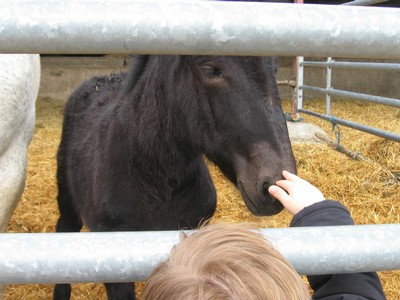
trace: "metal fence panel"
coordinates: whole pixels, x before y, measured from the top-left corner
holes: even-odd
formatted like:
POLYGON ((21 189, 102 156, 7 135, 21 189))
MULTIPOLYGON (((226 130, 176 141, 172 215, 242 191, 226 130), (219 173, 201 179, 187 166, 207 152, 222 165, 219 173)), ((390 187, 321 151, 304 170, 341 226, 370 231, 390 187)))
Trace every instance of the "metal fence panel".
POLYGON ((209 54, 232 55, 274 55, 289 56, 293 55, 379 58, 400 59, 400 27, 398 23, 400 16, 400 10, 393 8, 310 5, 267 3, 204 1, 165 1, 81 0, 60 1, 56 0, 15 0, 2 2, 0 12, 0 53, 105 54, 109 53, 120 54, 209 54))
MULTIPOLYGON (((179 231, 159 231, 152 232, 56 233, 0 234, 0 284, 21 283, 117 282, 144 281, 157 264, 167 258, 170 250, 179 239, 179 231)), ((400 269, 400 225, 377 225, 337 226, 267 229, 260 230, 291 263, 300 274, 322 274, 345 273, 400 269)))

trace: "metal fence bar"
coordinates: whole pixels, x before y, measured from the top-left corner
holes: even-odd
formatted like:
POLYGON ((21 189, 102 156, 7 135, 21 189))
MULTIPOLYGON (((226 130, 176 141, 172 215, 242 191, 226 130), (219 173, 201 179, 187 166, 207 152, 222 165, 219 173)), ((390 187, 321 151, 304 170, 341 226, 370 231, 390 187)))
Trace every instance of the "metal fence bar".
POLYGON ((344 3, 340 5, 355 6, 366 6, 376 4, 387 2, 389 0, 356 0, 345 3, 344 3))
POLYGON ((328 88, 323 88, 305 85, 301 85, 303 86, 299 86, 299 89, 306 90, 332 95, 344 97, 348 97, 366 101, 374 103, 387 105, 400 108, 400 100, 392 98, 378 96, 348 91, 340 90, 332 88, 326 89, 328 88))
POLYGON ((111 0, 71 0, 67 1, 45 0, 15 0, 2 2, 0 13, 0 53, 102 54, 188 54, 199 55, 203 54, 236 55, 274 55, 289 56, 293 55, 400 59, 400 27, 398 23, 400 16, 400 9, 391 8, 286 4, 278 3, 267 3, 210 1, 176 2, 157 0, 139 1, 111 0))
MULTIPOLYGON (((157 231, 155 232, 51 233, 40 233, 18 234, 6 233, 0 234, 0 284, 99 282, 125 282, 145 280, 157 264, 167 258, 170 250, 178 241, 179 231, 157 231)), ((300 274, 325 274, 359 272, 400 269, 400 225, 385 224, 379 225, 337 226, 290 228, 262 229, 261 231, 291 263, 300 274)))
POLYGON ((296 58, 298 66, 297 69, 296 80, 295 97, 296 103, 295 107, 296 107, 298 112, 302 107, 303 109, 303 98, 304 94, 303 89, 298 88, 304 85, 304 67, 302 64, 303 60, 304 62, 304 58, 305 57, 301 56, 296 57, 296 58))
POLYGON ((302 66, 315 67, 324 67, 324 68, 328 67, 332 68, 349 69, 361 69, 366 70, 387 71, 400 71, 400 63, 389 63, 367 62, 345 62, 339 61, 341 62, 333 61, 322 62, 308 61, 301 62, 302 66))
MULTIPOLYGON (((327 90, 331 90, 332 88, 332 68, 328 66, 326 68, 326 88, 327 90)), ((330 115, 331 96, 329 93, 326 93, 325 97, 326 107, 326 115, 330 115)), ((332 58, 328 56, 327 61, 328 63, 331 62, 332 58)))
POLYGON ((343 119, 330 115, 324 115, 316 112, 303 109, 299 109, 299 112, 308 114, 325 120, 336 124, 342 125, 361 131, 368 133, 397 142, 400 142, 400 135, 373 127, 364 125, 354 122, 343 119))

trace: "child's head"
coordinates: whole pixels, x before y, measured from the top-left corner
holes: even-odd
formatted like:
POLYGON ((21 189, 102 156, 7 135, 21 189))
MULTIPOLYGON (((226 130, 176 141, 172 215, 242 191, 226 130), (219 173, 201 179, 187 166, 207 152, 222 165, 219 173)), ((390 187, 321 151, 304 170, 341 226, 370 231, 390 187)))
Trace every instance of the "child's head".
POLYGON ((192 235, 186 236, 172 249, 169 260, 160 264, 149 277, 144 287, 142 295, 142 300, 159 299, 189 300, 222 299, 230 300, 281 299, 311 299, 306 284, 282 255, 253 228, 247 225, 230 225, 218 224, 203 227, 192 235))

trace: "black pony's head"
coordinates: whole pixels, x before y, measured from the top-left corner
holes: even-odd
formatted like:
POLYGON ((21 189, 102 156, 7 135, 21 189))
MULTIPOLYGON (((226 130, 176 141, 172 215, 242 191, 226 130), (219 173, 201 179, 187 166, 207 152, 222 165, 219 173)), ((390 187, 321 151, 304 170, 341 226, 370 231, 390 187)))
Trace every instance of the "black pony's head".
POLYGON ((285 116, 282 109, 275 76, 276 70, 276 59, 271 57, 206 57, 187 57, 186 62, 188 71, 187 78, 189 86, 195 86, 196 90, 185 101, 196 101, 197 118, 193 118, 194 122, 188 123, 192 136, 196 137, 194 141, 207 157, 216 164, 227 177, 239 188, 246 205, 254 215, 272 215, 281 211, 283 207, 280 202, 270 196, 267 190, 269 186, 282 178, 282 170, 296 172, 296 166, 289 139, 285 116))
POLYGON ((272 215, 280 212, 283 208, 280 202, 270 196, 266 189, 282 177, 282 170, 296 173, 296 166, 289 139, 285 116, 282 109, 276 81, 276 59, 271 57, 198 56, 153 56, 145 59, 145 63, 157 65, 154 76, 164 76, 163 85, 156 88, 163 91, 167 118, 180 124, 173 129, 177 131, 174 136, 181 139, 181 143, 191 144, 199 152, 204 154, 219 167, 226 177, 238 187, 249 210, 256 215, 272 215))

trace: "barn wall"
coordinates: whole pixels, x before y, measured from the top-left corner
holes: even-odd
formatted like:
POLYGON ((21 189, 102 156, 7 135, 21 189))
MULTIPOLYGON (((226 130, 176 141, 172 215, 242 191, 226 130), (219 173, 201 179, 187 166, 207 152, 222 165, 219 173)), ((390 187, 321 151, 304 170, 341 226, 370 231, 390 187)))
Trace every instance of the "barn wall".
MULTIPOLYGON (((112 72, 119 72, 127 69, 126 64, 130 60, 124 56, 96 56, 92 57, 72 56, 42 56, 42 78, 40 92, 40 97, 49 97, 65 101, 74 88, 76 88, 83 81, 95 75, 99 75, 108 74, 112 72)), ((400 75, 400 71, 387 71, 383 72, 373 71, 345 70, 334 69, 333 74, 333 87, 340 89, 371 94, 379 96, 397 98, 400 94, 400 86, 399 81, 400 75)), ((305 83, 309 85, 324 87, 326 78, 324 68, 306 68, 305 75, 305 83)), ((280 65, 278 72, 278 80, 286 80, 292 77, 292 57, 281 57, 279 61, 280 65)), ((285 99, 291 99, 291 87, 279 86, 281 97, 285 99)), ((305 91, 305 98, 323 97, 321 94, 305 91)))

